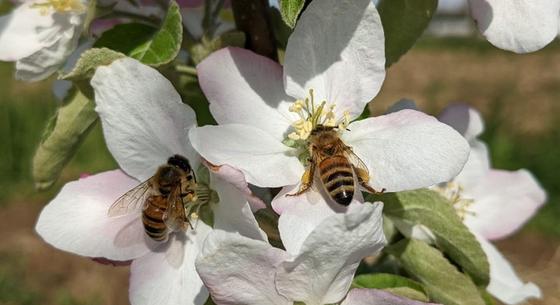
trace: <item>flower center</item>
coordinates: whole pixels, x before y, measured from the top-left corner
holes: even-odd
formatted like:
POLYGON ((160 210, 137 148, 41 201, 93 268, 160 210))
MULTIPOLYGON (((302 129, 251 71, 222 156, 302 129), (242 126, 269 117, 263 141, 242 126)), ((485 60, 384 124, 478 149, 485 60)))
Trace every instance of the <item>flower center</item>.
POLYGON ((288 134, 288 139, 295 141, 302 140, 306 140, 315 128, 320 125, 330 127, 338 127, 339 130, 344 130, 348 126, 350 119, 349 113, 345 112, 343 118, 337 122, 334 111, 335 105, 333 104, 327 106, 327 101, 323 100, 320 104, 316 104, 315 102, 313 89, 309 89, 309 97, 307 97, 303 100, 297 100, 289 107, 289 111, 297 114, 301 118, 290 125, 294 128, 294 131, 288 134))
POLYGON ((70 12, 83 13, 85 12, 86 8, 83 3, 79 0, 48 0, 32 4, 31 8, 38 8, 41 15, 47 15, 51 9, 55 11, 55 12, 64 13, 70 12))
POLYGON ((454 181, 443 183, 437 185, 433 189, 445 198, 449 200, 459 217, 464 220, 467 215, 476 215, 473 211, 469 210, 470 206, 474 203, 474 199, 464 197, 463 190, 462 186, 458 183, 454 181))

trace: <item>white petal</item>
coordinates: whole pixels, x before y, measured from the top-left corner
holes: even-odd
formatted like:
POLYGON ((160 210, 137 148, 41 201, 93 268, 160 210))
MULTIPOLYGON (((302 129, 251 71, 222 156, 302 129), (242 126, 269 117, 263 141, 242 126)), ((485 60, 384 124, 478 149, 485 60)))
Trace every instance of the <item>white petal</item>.
POLYGON ((197 71, 201 87, 210 102, 210 110, 218 123, 223 124, 230 124, 234 123, 254 126, 267 132, 280 141, 286 138, 284 134, 291 124, 298 117, 288 111, 289 104, 286 102, 293 100, 284 93, 282 78, 282 67, 276 62, 247 50, 239 48, 224 48, 212 54, 197 66, 197 71))
POLYGON ((149 251, 145 241, 144 231, 139 213, 118 217, 111 218, 107 216, 108 209, 122 194, 136 186, 140 182, 127 176, 121 170, 116 170, 98 174, 76 181, 67 183, 56 197, 44 208, 39 217, 36 227, 38 234, 48 243, 62 250, 90 257, 103 257, 113 260, 130 260, 141 256, 149 251))
POLYGON ((286 146, 269 134, 257 128, 247 125, 229 124, 217 126, 206 126, 192 129, 189 133, 189 137, 192 144, 201 156, 213 164, 220 165, 227 164, 242 171, 248 182, 260 187, 278 187, 297 183, 304 170, 303 166, 293 154, 293 149, 286 146))
MULTIPOLYGON (((285 196, 288 194, 293 194, 299 189, 299 185, 282 188, 284 189, 273 199, 272 205, 276 212, 281 215, 279 219, 278 226, 282 242, 287 252, 293 255, 298 255, 304 242, 312 231, 327 218, 336 214, 336 212, 325 200, 321 193, 314 190, 310 190, 303 194, 296 196, 285 196)), ((336 207, 343 212, 345 208, 336 207)))
POLYGON ((38 50, 34 53, 17 61, 16 66, 16 78, 21 80, 34 81, 45 79, 58 70, 77 47, 79 39, 81 35, 81 27, 84 17, 71 14, 54 14, 56 32, 52 36, 50 44, 38 50))
POLYGON ((341 115, 344 111, 349 111, 352 117, 356 117, 362 112, 365 105, 377 95, 385 76, 385 48, 383 31, 380 18, 376 9, 371 0, 324 0, 312 2, 302 14, 292 34, 289 39, 285 56, 285 68, 284 72, 286 92, 295 98, 304 98, 308 96, 308 89, 314 89, 316 100, 320 101, 324 100, 337 105, 336 112, 341 115))
POLYGON ((50 43, 48 37, 51 36, 56 29, 52 27, 55 21, 52 14, 48 14, 42 15, 38 8, 32 8, 33 2, 28 1, 14 9, 12 13, 0 17, 0 60, 5 61, 15 61, 28 56, 49 45, 50 43))
POLYGON ((512 51, 518 53, 525 53, 535 51, 541 49, 553 40, 558 35, 560 5, 560 1, 554 0, 522 0, 514 1, 492 0, 470 0, 469 2, 472 16, 475 20, 480 31, 488 40, 492 44, 499 48, 512 51))
POLYGON ((533 216, 546 200, 546 194, 532 175, 526 170, 519 170, 514 172, 499 170, 491 170, 474 188, 465 190, 464 196, 475 200, 473 204, 469 208, 473 215, 468 214, 465 220, 465 224, 470 228, 478 232, 487 239, 496 239, 503 238, 511 234, 521 227, 525 222, 533 216))
POLYGON ((350 131, 344 133, 342 137, 345 143, 351 147, 356 155, 365 163, 369 170, 371 179, 369 184, 379 191, 384 188, 390 192, 427 187, 437 183, 449 181, 459 173, 468 158, 469 150, 468 144, 464 138, 449 126, 438 121, 435 118, 414 110, 402 110, 398 112, 354 122, 348 127, 350 131))
POLYGON ((438 117, 440 121, 454 128, 469 141, 476 139, 484 130, 484 123, 479 112, 465 104, 456 104, 451 106, 446 107, 438 117))
POLYGON ((345 300, 340 305, 421 305, 434 304, 432 303, 426 303, 405 298, 400 296, 394 295, 386 291, 377 289, 352 289, 348 294, 345 300))
POLYGON ((487 257, 490 265, 490 283, 487 288, 488 292, 506 304, 515 304, 520 303, 530 298, 540 298, 542 297, 540 289, 534 283, 523 283, 516 273, 511 265, 498 251, 492 244, 476 233, 475 235, 487 257))
POLYGON ((264 241, 251 239, 235 234, 215 231, 207 239, 202 252, 196 263, 197 270, 211 293, 214 302, 218 305, 284 305, 293 304, 277 293, 274 280, 276 268, 287 256, 284 251, 274 248, 264 241))
POLYGON ((308 305, 317 305, 337 303, 345 296, 349 289, 357 266, 363 257, 377 253, 386 243, 382 228, 382 204, 355 203, 350 205, 346 214, 336 214, 325 219, 307 238, 301 248, 299 255, 283 263, 279 268, 276 279, 277 289, 281 294, 294 301, 301 301, 308 305))
POLYGON ((233 185, 222 179, 216 175, 211 175, 211 188, 215 190, 218 194, 220 201, 213 209, 214 217, 214 229, 238 233, 249 238, 259 240, 267 240, 266 234, 259 228, 258 224, 244 195, 233 185))
POLYGON ((152 252, 142 258, 132 261, 131 270, 129 296, 132 305, 166 305, 187 304, 200 305, 205 303, 208 297, 208 293, 197 273, 195 267, 195 260, 199 253, 203 243, 212 228, 200 221, 195 224, 195 230, 188 230, 186 234, 174 234, 168 244, 168 248, 163 251, 152 252))
POLYGON ((485 175, 487 175, 490 168, 490 161, 488 148, 484 142, 477 140, 471 140, 470 142, 471 150, 467 161, 463 169, 455 179, 456 182, 466 189, 470 189, 480 182, 480 179, 484 178, 485 175))
POLYGON ((166 79, 156 70, 130 58, 126 58, 115 61, 111 65, 98 68, 91 82, 95 91, 96 109, 100 116, 107 145, 113 156, 125 172, 142 181, 152 176, 160 165, 164 164, 169 157, 175 154, 179 154, 188 158, 193 168, 197 168, 199 159, 196 153, 188 141, 188 130, 196 125, 196 120, 194 112, 190 107, 182 103, 181 98, 170 82, 166 79))

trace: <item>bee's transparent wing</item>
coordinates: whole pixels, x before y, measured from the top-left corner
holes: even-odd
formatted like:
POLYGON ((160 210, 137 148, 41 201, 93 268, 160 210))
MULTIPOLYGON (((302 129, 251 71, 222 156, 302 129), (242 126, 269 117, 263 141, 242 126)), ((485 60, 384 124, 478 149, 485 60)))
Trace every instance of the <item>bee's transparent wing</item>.
POLYGON ((126 193, 117 199, 111 206, 108 211, 108 217, 116 217, 129 214, 131 212, 143 209, 145 203, 147 198, 152 194, 152 186, 150 180, 152 179, 149 179, 130 190, 126 193))
POLYGON ((347 147, 344 152, 347 159, 349 160, 353 167, 355 172, 359 179, 365 179, 365 181, 369 180, 369 171, 366 165, 358 156, 354 154, 351 148, 347 147))
POLYGON ((186 229, 186 221, 187 221, 184 207, 181 195, 181 188, 180 184, 173 189, 170 193, 168 197, 168 206, 166 211, 163 216, 163 220, 167 227, 172 231, 177 231, 186 229))

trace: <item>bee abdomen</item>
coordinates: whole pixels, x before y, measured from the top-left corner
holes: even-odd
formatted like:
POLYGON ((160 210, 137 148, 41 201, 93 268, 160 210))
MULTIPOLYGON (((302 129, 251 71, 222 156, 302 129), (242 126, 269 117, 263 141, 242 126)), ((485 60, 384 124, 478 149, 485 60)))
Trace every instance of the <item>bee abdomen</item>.
POLYGON ((353 199, 354 191, 354 180, 352 168, 349 162, 343 157, 335 157, 323 160, 319 166, 321 179, 326 190, 331 198, 336 202, 342 205, 349 205, 353 199))
POLYGON ((145 233, 151 238, 157 241, 163 241, 167 239, 168 231, 167 227, 163 220, 163 216, 167 208, 167 204, 165 198, 161 196, 152 196, 147 199, 146 207, 142 214, 142 219, 144 227, 145 233))

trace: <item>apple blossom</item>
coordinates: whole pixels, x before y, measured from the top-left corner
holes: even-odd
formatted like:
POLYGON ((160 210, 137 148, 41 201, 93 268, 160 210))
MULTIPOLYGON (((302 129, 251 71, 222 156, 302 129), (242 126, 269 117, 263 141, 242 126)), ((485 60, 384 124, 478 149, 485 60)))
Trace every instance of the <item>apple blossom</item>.
POLYGON ((32 0, 23 2, 9 14, 0 17, 0 61, 16 61, 16 78, 29 81, 38 81, 46 78, 56 71, 77 46, 82 30, 88 3, 84 0, 32 0))
POLYGON ((117 261, 131 261, 130 292, 131 304, 202 304, 206 301, 208 294, 195 270, 194 262, 208 233, 214 230, 233 231, 252 238, 262 239, 265 235, 258 227, 246 199, 247 193, 241 172, 218 168, 212 168, 217 174, 210 174, 207 182, 202 179, 201 185, 218 192, 219 203, 210 202, 214 216, 213 227, 200 219, 192 217, 192 229, 172 233, 166 242, 158 243, 145 236, 140 210, 120 217, 108 217, 108 209, 122 194, 149 178, 172 155, 179 154, 188 158, 195 169, 201 164, 200 158, 187 141, 187 132, 197 124, 193 109, 183 103, 171 84, 155 70, 129 58, 117 60, 108 66, 98 68, 92 80, 97 106, 107 144, 122 170, 109 171, 68 183, 53 201, 46 206, 39 217, 36 230, 47 242, 60 249, 81 255, 117 261))
MULTIPOLYGON (((325 196, 317 196, 317 190, 311 190, 299 196, 289 197, 284 195, 296 193, 309 156, 308 137, 312 129, 320 125, 332 126, 338 130, 340 137, 366 165, 372 177, 369 185, 377 190, 396 191, 424 187, 451 179, 460 171, 468 155, 468 144, 456 131, 432 117, 416 111, 409 110, 353 122, 379 91, 385 75, 384 37, 380 18, 374 5, 370 0, 350 1, 318 0, 312 2, 302 14, 287 44, 284 67, 275 62, 246 50, 237 48, 227 48, 215 52, 197 66, 200 84, 210 103, 210 110, 220 126, 208 126, 192 129, 189 134, 192 144, 204 158, 215 164, 228 164, 243 171, 249 183, 262 187, 285 187, 273 202, 273 207, 280 214, 292 206, 305 205, 302 212, 315 210, 314 215, 308 215, 318 222, 332 211, 324 201, 325 196), (216 141, 204 141, 210 137, 216 141)), ((293 230, 312 229, 312 221, 294 222, 293 230)), ((353 201, 360 201, 361 194, 357 191, 353 201)))
POLYGON ((450 182, 438 185, 435 189, 451 200, 465 224, 476 236, 488 258, 490 266, 490 283, 487 289, 493 295, 505 303, 510 304, 520 303, 528 298, 542 296, 539 288, 532 283, 523 283, 518 277, 510 264, 488 240, 504 238, 519 229, 527 220, 533 216, 546 199, 546 194, 532 175, 526 170, 510 171, 491 169, 486 145, 476 138, 483 132, 483 122, 479 113, 475 110, 465 105, 455 105, 446 108, 440 116, 440 120, 450 125, 463 135, 471 145, 471 155, 462 172, 450 182))
POLYGON ((492 0, 469 0, 471 14, 475 21, 480 31, 487 39, 491 43, 499 48, 519 53, 523 53, 532 52, 541 49, 557 37, 559 29, 560 0, 524 0, 514 1, 492 0))

